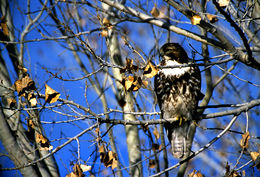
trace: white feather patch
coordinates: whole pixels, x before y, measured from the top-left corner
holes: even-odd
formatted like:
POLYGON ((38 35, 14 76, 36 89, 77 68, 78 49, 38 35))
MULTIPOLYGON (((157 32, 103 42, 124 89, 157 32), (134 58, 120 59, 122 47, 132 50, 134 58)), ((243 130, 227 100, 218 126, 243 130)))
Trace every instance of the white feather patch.
MULTIPOLYGON (((161 71, 164 75, 168 76, 169 75, 174 76, 172 75, 176 76, 180 76, 184 74, 185 73, 190 70, 190 67, 184 67, 180 68, 164 68, 159 71, 160 73, 161 71)), ((166 64, 163 66, 170 66, 183 65, 181 64, 176 61, 170 60, 166 60, 166 64)))

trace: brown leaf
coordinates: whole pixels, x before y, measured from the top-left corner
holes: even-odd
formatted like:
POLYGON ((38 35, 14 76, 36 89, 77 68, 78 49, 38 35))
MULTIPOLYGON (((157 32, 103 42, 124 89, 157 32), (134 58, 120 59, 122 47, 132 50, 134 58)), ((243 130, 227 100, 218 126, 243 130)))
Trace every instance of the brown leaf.
POLYGON ((214 23, 218 21, 218 18, 215 16, 217 15, 207 14, 207 18, 209 19, 210 23, 214 23))
POLYGON ((102 144, 99 148, 100 157, 102 164, 103 162, 105 167, 110 167, 111 165, 112 169, 119 167, 118 166, 118 162, 117 158, 116 153, 115 153, 111 151, 107 152, 105 149, 104 145, 102 144))
POLYGON ((36 133, 36 140, 35 141, 40 144, 41 147, 40 150, 50 150, 54 148, 50 145, 50 144, 47 138, 42 135, 43 134, 36 133))
POLYGON ((28 128, 26 133, 28 138, 31 140, 34 140, 34 128, 35 126, 32 120, 33 119, 27 119, 27 126, 28 128))
POLYGON ((27 121, 28 131, 30 129, 34 129, 35 126, 32 120, 33 119, 28 119, 27 121))
POLYGON ((24 73, 28 73, 26 72, 29 70, 24 67, 20 65, 18 65, 18 69, 22 71, 24 73))
POLYGON ((133 73, 137 71, 138 71, 138 66, 137 66, 133 64, 133 60, 128 58, 126 58, 126 66, 124 68, 120 69, 120 72, 121 74, 126 72, 133 73))
POLYGON ((95 132, 98 136, 100 129, 98 128, 96 128, 95 131, 95 132))
POLYGON ((102 30, 100 33, 102 37, 107 37, 108 35, 108 31, 106 30, 102 30))
POLYGON ((127 91, 130 89, 134 81, 134 77, 132 76, 128 76, 127 80, 125 82, 125 87, 127 91))
POLYGON ((228 5, 230 1, 231 0, 219 0, 218 2, 220 7, 224 7, 228 6, 228 5))
POLYGON ((100 159, 102 163, 104 163, 106 156, 107 152, 106 152, 103 144, 99 147, 100 159))
POLYGON ((102 140, 100 136, 96 138, 96 142, 98 142, 98 143, 102 140))
POLYGON ((158 140, 160 137, 160 135, 156 126, 154 130, 153 129, 153 134, 154 134, 156 139, 158 140))
POLYGON ((257 161, 255 160, 259 157, 259 153, 257 152, 250 152, 250 155, 253 161, 257 161))
POLYGON ((203 176, 199 171, 195 170, 193 170, 192 173, 189 174, 188 177, 203 177, 203 176))
POLYGON ((259 171, 260 169, 260 153, 258 152, 250 152, 250 155, 252 159, 255 163, 255 165, 259 171))
POLYGON ((28 101, 29 101, 31 106, 34 107, 37 105, 37 100, 35 96, 32 92, 30 92, 27 97, 28 101))
POLYGON ((141 87, 141 85, 142 81, 140 77, 130 76, 126 77, 128 78, 122 78, 124 79, 120 82, 125 86, 123 87, 127 90, 125 91, 136 91, 140 89, 141 87))
POLYGON ((35 84, 33 80, 27 75, 26 76, 22 78, 22 86, 24 89, 31 90, 35 90, 36 88, 35 89, 35 84))
POLYGON ((118 167, 118 161, 116 155, 117 154, 111 151, 109 151, 108 153, 109 159, 107 168, 109 166, 113 167, 112 168, 112 171, 113 169, 118 167))
POLYGON ((1 24, 0 25, 4 35, 7 36, 9 35, 9 31, 7 25, 7 21, 5 16, 2 16, 1 19, 1 24))
POLYGON ((149 168, 155 168, 156 164, 155 160, 150 159, 149 162, 149 168))
POLYGON ((242 135, 242 139, 240 141, 240 145, 243 149, 247 149, 249 144, 249 141, 250 137, 249 132, 247 132, 242 135))
POLYGON ((193 17, 192 15, 191 22, 194 26, 195 25, 200 24, 201 18, 199 15, 194 15, 193 17))
POLYGON ((189 175, 188 173, 188 177, 193 177, 195 175, 196 171, 197 170, 193 170, 189 175))
POLYGON ((81 167, 82 172, 90 171, 91 170, 91 166, 86 165, 82 164, 80 164, 80 169, 81 167))
POLYGON ((126 60, 126 64, 125 69, 131 73, 133 73, 137 71, 138 71, 138 66, 137 66, 133 64, 133 60, 128 58, 126 60))
POLYGON ((14 85, 16 92, 17 90, 18 95, 21 95, 22 93, 22 88, 23 90, 22 85, 22 80, 19 80, 15 81, 14 85))
POLYGON ((78 176, 79 177, 83 177, 84 175, 82 170, 79 164, 75 164, 73 168, 73 170, 74 174, 78 176))
POLYGON ((103 144, 99 147, 99 151, 97 152, 104 153, 106 152, 103 144))
POLYGON ((154 66, 153 65, 151 62, 149 62, 144 69, 144 71, 143 75, 148 78, 152 78, 153 77, 158 73, 158 69, 154 66))
POLYGON ((25 91, 35 90, 36 88, 35 89, 35 84, 33 80, 27 75, 20 80, 18 80, 14 83, 16 91, 18 92, 18 95, 22 95, 26 92, 25 91))
POLYGON ((250 152, 250 155, 252 159, 255 163, 255 165, 259 171, 260 169, 260 153, 256 152, 250 152))
POLYGON ((72 172, 68 174, 67 173, 66 177, 80 177, 78 175, 73 172, 72 172))
POLYGON ((56 91, 50 87, 46 84, 45 85, 45 101, 49 103, 53 103, 57 101, 60 96, 60 93, 56 91))
POLYGON ((158 10, 156 5, 155 5, 150 12, 151 13, 153 17, 158 17, 160 15, 160 11, 158 10))
POLYGON ((104 17, 102 22, 104 26, 111 26, 111 25, 110 21, 106 18, 105 19, 104 17))
POLYGON ((7 100, 7 104, 9 108, 14 108, 16 105, 16 100, 14 98, 10 97, 8 97, 7 100))

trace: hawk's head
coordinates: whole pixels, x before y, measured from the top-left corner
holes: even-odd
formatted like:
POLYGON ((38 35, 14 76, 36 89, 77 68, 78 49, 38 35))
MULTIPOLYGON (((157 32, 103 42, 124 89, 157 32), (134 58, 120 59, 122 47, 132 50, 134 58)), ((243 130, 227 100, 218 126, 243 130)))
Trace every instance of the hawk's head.
POLYGON ((185 51, 178 43, 165 43, 160 49, 160 56, 166 61, 170 60, 175 61, 181 64, 184 64, 189 62, 187 54, 185 51))

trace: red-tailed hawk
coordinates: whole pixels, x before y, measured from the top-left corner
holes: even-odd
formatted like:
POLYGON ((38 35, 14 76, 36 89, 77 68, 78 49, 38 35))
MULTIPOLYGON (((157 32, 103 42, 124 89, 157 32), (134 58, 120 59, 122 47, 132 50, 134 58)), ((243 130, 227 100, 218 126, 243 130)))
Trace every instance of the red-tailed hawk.
MULTIPOLYGON (((201 90, 201 77, 199 68, 193 65, 188 67, 165 68, 161 68, 155 78, 154 86, 157 97, 158 103, 161 111, 161 115, 163 119, 178 118, 178 121, 171 124, 165 124, 165 127, 169 141, 171 145, 173 155, 177 158, 187 157, 190 151, 193 139, 194 134, 190 130, 192 122, 195 118, 197 106, 199 101, 203 95, 200 90, 201 90)), ((189 59, 184 49, 177 43, 166 43, 161 47, 160 51, 160 55, 162 59, 160 66, 173 66, 192 63, 189 59)))

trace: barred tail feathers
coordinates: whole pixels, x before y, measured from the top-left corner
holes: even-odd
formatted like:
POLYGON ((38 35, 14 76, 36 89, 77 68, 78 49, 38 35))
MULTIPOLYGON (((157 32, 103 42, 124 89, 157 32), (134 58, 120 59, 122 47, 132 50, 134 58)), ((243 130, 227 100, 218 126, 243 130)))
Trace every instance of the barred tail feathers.
POLYGON ((183 122, 182 125, 177 124, 173 124, 166 127, 165 126, 168 136, 169 140, 171 144, 172 153, 175 158, 180 158, 187 157, 189 154, 191 149, 194 133, 195 132, 190 131, 191 129, 192 124, 191 121, 185 121, 187 122, 183 122))

